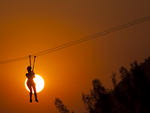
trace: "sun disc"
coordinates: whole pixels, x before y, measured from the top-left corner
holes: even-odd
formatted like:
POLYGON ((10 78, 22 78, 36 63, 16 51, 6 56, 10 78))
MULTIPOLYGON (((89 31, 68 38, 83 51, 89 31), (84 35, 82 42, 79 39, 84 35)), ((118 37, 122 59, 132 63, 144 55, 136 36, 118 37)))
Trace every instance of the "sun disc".
MULTIPOLYGON (((37 93, 41 92, 44 88, 44 79, 39 75, 35 74, 35 78, 33 79, 36 85, 36 89, 37 93)), ((25 88, 29 91, 30 91, 28 87, 27 86, 27 79, 26 77, 25 84, 25 88)), ((34 93, 33 89, 32 90, 34 93)))

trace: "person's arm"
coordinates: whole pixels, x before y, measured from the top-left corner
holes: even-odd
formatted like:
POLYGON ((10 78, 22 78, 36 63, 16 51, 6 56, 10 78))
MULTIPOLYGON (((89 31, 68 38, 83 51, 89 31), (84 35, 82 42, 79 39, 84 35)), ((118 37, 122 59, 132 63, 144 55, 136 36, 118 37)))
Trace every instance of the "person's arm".
POLYGON ((33 79, 35 77, 35 73, 33 72, 32 71, 33 75, 32 73, 33 79))
POLYGON ((28 73, 26 73, 26 77, 28 78, 28 73))

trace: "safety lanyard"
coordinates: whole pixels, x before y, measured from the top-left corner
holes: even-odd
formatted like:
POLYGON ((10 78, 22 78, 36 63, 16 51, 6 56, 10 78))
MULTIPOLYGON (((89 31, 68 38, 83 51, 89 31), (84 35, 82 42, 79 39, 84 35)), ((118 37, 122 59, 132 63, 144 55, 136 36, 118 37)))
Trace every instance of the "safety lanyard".
POLYGON ((30 67, 31 67, 33 72, 34 72, 34 68, 36 59, 36 56, 34 56, 33 62, 33 66, 32 63, 32 57, 33 56, 29 55, 29 61, 30 67))

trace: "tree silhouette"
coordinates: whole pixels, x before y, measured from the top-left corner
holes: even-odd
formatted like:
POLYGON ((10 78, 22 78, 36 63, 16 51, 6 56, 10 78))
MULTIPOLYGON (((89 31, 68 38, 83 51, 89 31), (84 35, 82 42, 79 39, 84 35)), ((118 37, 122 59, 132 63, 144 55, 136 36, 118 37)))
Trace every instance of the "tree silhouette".
POLYGON ((115 88, 117 85, 116 73, 113 73, 112 75, 112 79, 113 87, 115 88))
POLYGON ((109 110, 110 105, 109 94, 101 83, 98 79, 96 79, 92 81, 93 88, 92 89, 90 93, 91 94, 84 95, 86 94, 82 95, 82 97, 83 101, 87 107, 89 109, 86 109, 90 112, 88 113, 99 113, 103 112, 108 113, 110 112, 110 108, 109 110), (98 106, 103 106, 101 107, 98 106))
MULTIPOLYGON (((63 103, 59 98, 56 98, 55 101, 55 105, 59 112, 62 113, 71 113, 63 103)), ((72 113, 73 113, 73 112, 72 111, 72 113)))
MULTIPOLYGON (((88 113, 150 113, 150 90, 149 92, 150 86, 150 57, 143 61, 145 62, 139 64, 137 61, 133 62, 129 70, 122 66, 119 70, 119 72, 121 79, 119 83, 117 83, 116 76, 116 75, 114 72, 112 75, 112 81, 114 88, 111 90, 106 89, 102 84, 99 79, 94 79, 92 82, 92 88, 89 93, 90 94, 82 94, 82 99, 86 107, 88 113)), ((69 111, 60 99, 56 99, 56 100, 55 104, 61 113, 70 113, 69 111)))
POLYGON ((122 66, 119 71, 121 75, 120 74, 121 78, 122 79, 126 78, 129 74, 128 70, 124 67, 122 66))

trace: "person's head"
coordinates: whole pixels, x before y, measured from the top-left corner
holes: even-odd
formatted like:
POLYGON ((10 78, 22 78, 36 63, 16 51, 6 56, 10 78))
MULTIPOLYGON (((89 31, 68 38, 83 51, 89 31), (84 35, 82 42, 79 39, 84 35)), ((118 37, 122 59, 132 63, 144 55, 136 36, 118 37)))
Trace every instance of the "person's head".
POLYGON ((32 69, 31 66, 28 66, 27 69, 28 72, 31 72, 32 69))

